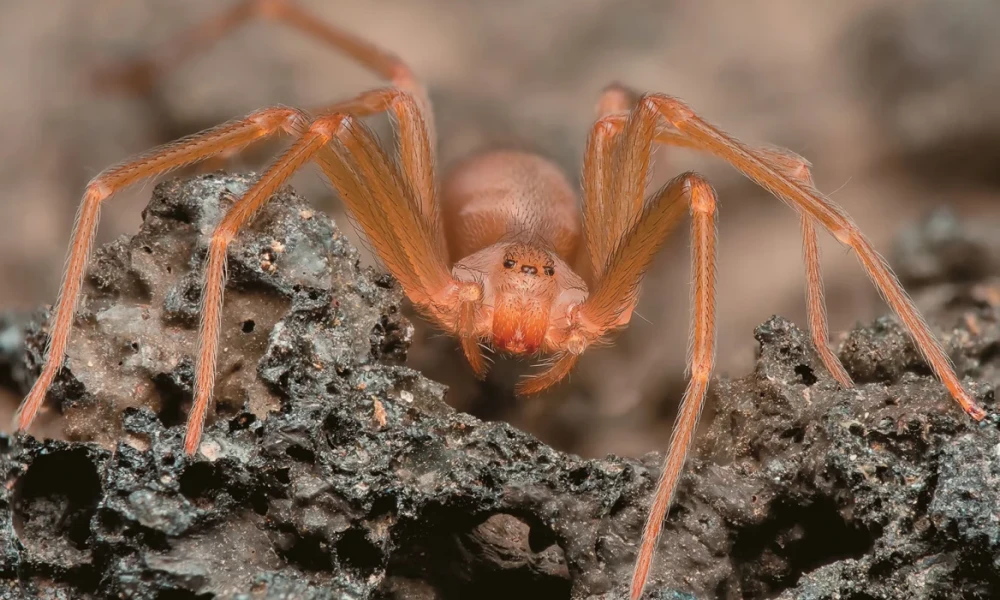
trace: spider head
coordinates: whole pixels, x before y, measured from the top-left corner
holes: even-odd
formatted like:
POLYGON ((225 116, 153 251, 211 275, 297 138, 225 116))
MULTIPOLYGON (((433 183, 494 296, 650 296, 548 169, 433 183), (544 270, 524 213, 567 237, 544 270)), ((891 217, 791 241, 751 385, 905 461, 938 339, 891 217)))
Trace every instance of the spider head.
POLYGON ((507 245, 493 269, 493 320, 492 324, 493 344, 498 349, 516 354, 532 354, 540 349, 547 331, 552 304, 560 292, 556 272, 556 261, 547 250, 527 244, 516 243, 507 245))
POLYGON ((478 330, 490 338, 492 346, 498 350, 516 355, 533 354, 540 351, 551 351, 552 345, 549 336, 553 329, 565 325, 567 306, 581 302, 586 296, 586 285, 557 254, 538 245, 521 242, 499 242, 459 261, 454 268, 454 276, 461 281, 475 281, 481 284, 483 292, 482 304, 485 309, 478 330))

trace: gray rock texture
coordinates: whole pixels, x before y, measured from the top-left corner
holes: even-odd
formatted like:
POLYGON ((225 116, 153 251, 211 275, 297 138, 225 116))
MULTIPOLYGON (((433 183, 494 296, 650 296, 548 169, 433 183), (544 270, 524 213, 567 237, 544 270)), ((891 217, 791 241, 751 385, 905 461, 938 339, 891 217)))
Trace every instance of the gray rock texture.
MULTIPOLYGON (((231 248, 217 403, 197 457, 182 454, 183 421, 190 402, 201 267, 210 230, 225 207, 253 181, 249 176, 209 175, 157 185, 139 233, 100 248, 91 266, 65 368, 49 396, 48 430, 61 440, 0 437, 0 597, 12 598, 274 599, 285 598, 427 599, 492 598, 623 598, 661 457, 584 459, 557 451, 506 424, 484 422, 447 406, 446 389, 403 365, 413 328, 401 312, 402 294, 393 279, 364 268, 334 225, 290 190, 281 191, 231 248)), ((901 267, 974 394, 990 409, 981 424, 966 417, 928 370, 894 319, 853 330, 838 352, 859 387, 842 391, 823 369, 806 333, 776 316, 756 329, 760 353, 753 372, 737 379, 717 378, 710 393, 714 407, 668 519, 647 599, 726 598, 838 599, 991 598, 1000 594, 1000 426, 992 390, 1000 378, 1000 287, 984 272, 941 282, 930 245, 962 249, 960 226, 945 230, 931 222, 906 239, 923 253, 901 267)), ((47 310, 27 318, 7 317, 0 325, 0 383, 22 394, 40 368, 47 310)))

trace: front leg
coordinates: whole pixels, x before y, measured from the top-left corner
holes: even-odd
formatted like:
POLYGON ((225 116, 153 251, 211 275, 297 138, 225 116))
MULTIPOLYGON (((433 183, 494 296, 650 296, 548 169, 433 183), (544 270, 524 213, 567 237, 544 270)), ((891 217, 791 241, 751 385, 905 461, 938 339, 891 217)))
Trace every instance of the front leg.
POLYGON ((102 172, 89 183, 76 219, 65 271, 58 298, 42 372, 15 415, 15 430, 22 431, 30 427, 55 377, 61 369, 73 322, 103 203, 117 193, 133 185, 173 170, 214 157, 284 131, 297 136, 308 121, 302 111, 281 107, 259 110, 239 119, 165 145, 102 172))
POLYGON ((690 380, 681 402, 680 409, 669 444, 666 458, 644 529, 631 585, 631 600, 639 600, 647 581, 657 542, 685 462, 693 443, 714 366, 716 330, 715 321, 715 293, 717 236, 716 217, 716 196, 709 184, 696 175, 686 175, 670 184, 682 186, 690 203, 692 220, 692 272, 694 284, 692 299, 693 306, 689 350, 689 364, 690 380))
POLYGON ((400 282, 407 296, 419 306, 434 306, 441 299, 437 296, 457 283, 449 271, 442 244, 420 213, 415 197, 416 192, 375 140, 374 136, 354 115, 330 114, 318 118, 310 124, 307 131, 276 161, 268 168, 258 181, 225 215, 212 236, 206 269, 195 383, 195 397, 185 440, 185 451, 191 455, 197 450, 215 381, 215 370, 224 287, 227 247, 242 228, 246 226, 277 189, 306 164, 315 161, 337 190, 386 267, 400 282))
POLYGON ((634 224, 614 245, 615 250, 607 260, 607 265, 585 301, 570 309, 566 325, 556 338, 557 356, 549 369, 524 379, 517 387, 518 395, 528 395, 538 393, 558 383, 572 370, 581 354, 589 347, 610 332, 620 327, 635 306, 642 277, 658 251, 685 213, 685 207, 694 202, 694 195, 704 188, 711 189, 699 176, 687 173, 671 181, 645 203, 646 207, 634 224))

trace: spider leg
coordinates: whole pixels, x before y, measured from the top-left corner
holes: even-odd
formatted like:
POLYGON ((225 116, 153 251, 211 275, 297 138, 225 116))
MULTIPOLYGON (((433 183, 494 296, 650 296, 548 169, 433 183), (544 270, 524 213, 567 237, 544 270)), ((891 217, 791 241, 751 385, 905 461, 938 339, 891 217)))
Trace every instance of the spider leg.
POLYGON ((704 120, 679 100, 662 94, 645 95, 631 114, 651 124, 660 123, 661 118, 675 132, 689 139, 697 149, 710 153, 726 161, 756 183, 830 231, 838 241, 854 250, 866 273, 908 330, 918 349, 953 397, 971 417, 978 421, 987 415, 963 387, 948 357, 887 264, 863 234, 840 207, 814 189, 789 176, 780 169, 769 163, 767 157, 743 144, 704 120))
MULTIPOLYGON (((316 155, 317 162, 339 193, 352 216, 359 225, 386 269, 398 279, 406 294, 417 307, 427 312, 429 317, 442 324, 453 323, 456 318, 448 309, 439 309, 437 292, 454 284, 443 245, 436 231, 422 218, 418 208, 413 184, 406 173, 402 173, 379 145, 373 133, 353 116, 329 115, 316 120, 317 125, 337 118, 339 124, 335 135, 326 135, 336 142, 316 155)), ((470 286, 462 297, 462 301, 478 301, 479 297, 470 286)), ((413 100, 404 94, 404 102, 413 100)))
POLYGON ((588 333, 579 338, 571 350, 559 356, 548 369, 523 379, 516 391, 521 396, 538 393, 556 384, 572 371, 589 340, 599 338, 609 329, 628 323, 635 305, 638 279, 663 241, 683 215, 678 188, 665 187, 647 201, 642 199, 651 158, 649 147, 652 141, 669 144, 673 139, 667 131, 637 131, 638 124, 628 116, 639 97, 628 88, 614 83, 603 90, 597 106, 598 118, 593 126, 585 148, 583 174, 583 221, 592 287, 587 313, 578 311, 578 315, 585 315, 588 333), (628 139, 640 136, 640 140, 623 149, 622 134, 628 139), (617 251, 619 260, 618 265, 612 272, 611 261, 617 251), (632 201, 620 202, 623 194, 632 201), (635 269, 620 268, 630 263, 635 269))
POLYGON ((399 146, 399 156, 404 172, 408 174, 418 195, 418 205, 427 222, 436 228, 440 228, 440 214, 435 198, 434 153, 432 147, 433 132, 429 128, 432 124, 426 123, 425 116, 430 113, 421 111, 415 97, 400 87, 378 89, 365 92, 351 99, 323 107, 318 114, 346 113, 359 117, 366 117, 388 111, 394 117, 398 130, 399 146))
MULTIPOLYGON (((637 600, 642 594, 665 517, 692 444, 704 404, 715 361, 715 304, 716 196, 708 182, 693 173, 685 173, 670 182, 661 190, 616 252, 607 272, 609 276, 622 274, 614 285, 634 288, 660 245, 683 215, 685 203, 691 207, 691 270, 693 274, 691 336, 688 354, 691 375, 670 440, 666 459, 644 529, 631 587, 631 599, 637 600), (630 278, 635 283, 626 283, 630 278)), ((602 314, 602 308, 593 309, 588 298, 580 308, 581 314, 602 314)))
POLYGON ((703 187, 699 176, 688 173, 674 179, 656 193, 645 203, 646 207, 615 246, 602 275, 586 300, 574 310, 566 343, 567 349, 547 370, 524 379, 517 387, 518 395, 528 395, 540 392, 557 383, 569 373, 589 344, 620 324, 623 315, 634 306, 640 280, 656 253, 684 215, 685 202, 695 189, 699 190, 703 187))
POLYGON ((346 54, 373 72, 391 82, 394 87, 365 92, 351 99, 310 110, 310 114, 346 113, 358 116, 368 116, 390 111, 399 129, 400 154, 404 169, 416 185, 420 209, 428 221, 438 227, 439 215, 434 199, 435 181, 434 168, 436 135, 431 105, 426 91, 409 67, 396 55, 342 29, 326 24, 291 0, 243 0, 232 8, 203 22, 169 41, 147 58, 99 72, 97 78, 99 85, 145 91, 156 77, 161 76, 212 45, 255 17, 284 23, 346 54), (404 100, 409 94, 416 102, 404 100))
MULTIPOLYGON (((425 121, 417 101, 411 94, 398 88, 384 88, 363 93, 356 97, 327 107, 328 115, 343 111, 358 117, 364 117, 389 110, 398 124, 399 152, 401 167, 416 196, 412 211, 423 215, 423 226, 440 256, 447 256, 438 203, 436 197, 436 181, 434 173, 434 154, 431 146, 433 138, 432 124, 425 121)), ((456 323, 444 322, 440 315, 428 314, 430 318, 458 335, 464 354, 477 377, 484 379, 489 367, 480 347, 476 331, 481 309, 481 288, 466 287, 456 323)), ((353 201, 360 194, 345 196, 341 194, 353 218, 366 213, 368 204, 353 201)), ((370 231, 363 226, 368 240, 391 239, 390 232, 370 231)), ((385 225, 385 220, 369 215, 370 228, 385 225)), ((416 296, 407 294, 419 309, 423 302, 416 296)), ((391 248, 386 247, 377 253, 381 259, 391 248)), ((390 272, 397 273, 388 265, 390 272)))
MULTIPOLYGON (((605 219, 624 234, 608 243, 610 250, 588 297, 571 316, 570 330, 566 343, 571 357, 582 353, 588 344, 621 324, 622 318, 635 304, 640 281, 656 253, 683 215, 685 204, 690 206, 692 218, 692 269, 694 278, 692 305, 693 312, 689 358, 691 376, 671 439, 666 459, 643 535, 631 586, 631 600, 638 600, 645 586, 659 534, 691 445, 704 402, 714 362, 715 328, 714 318, 715 298, 716 196, 710 185, 699 176, 688 173, 674 179, 647 201, 642 200, 653 142, 668 143, 679 134, 663 130, 656 121, 646 118, 635 109, 628 116, 614 152, 611 174, 602 180, 585 178, 584 186, 606 186, 615 202, 626 202, 626 211, 619 210, 617 218, 625 220, 624 226, 613 217, 605 219)), ((548 372, 540 374, 537 381, 546 383, 560 374, 556 371, 564 357, 548 372)), ((599 148, 592 138, 589 148, 599 148)), ((594 193, 585 195, 585 199, 594 199, 594 193)), ((534 383, 530 380, 524 386, 529 387, 534 383)), ((595 137, 602 131, 595 128, 595 137)))
MULTIPOLYGON (((807 311, 811 335, 815 346, 825 367, 838 383, 845 388, 853 387, 853 381, 829 345, 829 331, 817 235, 813 219, 803 212, 800 219, 803 242, 803 252, 806 269, 806 289, 807 311)), ((773 166, 790 178, 800 183, 802 187, 818 195, 812 178, 808 161, 784 149, 772 148, 757 148, 757 152, 773 166)))
POLYGON ((333 137, 329 129, 337 124, 321 119, 312 123, 307 130, 260 178, 227 212, 214 230, 209 245, 201 304, 201 316, 194 385, 194 399, 188 422, 184 445, 187 454, 193 454, 198 448, 215 378, 226 270, 227 248, 236 235, 253 217, 270 198, 274 191, 322 149, 333 137))
POLYGON ((617 230, 609 220, 611 212, 611 192, 614 179, 613 158, 628 113, 634 104, 634 95, 626 88, 612 84, 602 92, 597 108, 598 117, 591 130, 585 150, 583 169, 583 226, 590 266, 591 278, 595 280, 601 276, 614 242, 625 232, 617 230))
MULTIPOLYGON (((643 199, 653 143, 657 133, 657 123, 639 118, 634 109, 625 121, 613 155, 611 174, 602 182, 584 180, 584 189, 604 183, 610 186, 607 211, 602 218, 616 236, 606 240, 609 249, 587 299, 579 308, 579 317, 592 334, 603 335, 606 331, 622 324, 623 316, 630 312, 636 301, 641 277, 664 241, 683 215, 683 195, 673 180, 647 200, 643 199), (615 213, 616 205, 626 205, 615 213)), ((585 204, 592 196, 593 192, 584 191, 585 204)))
POLYGON ((204 51, 225 35, 247 22, 257 14, 256 2, 244 0, 228 10, 202 22, 197 26, 171 40, 145 58, 107 66, 96 70, 91 77, 91 84, 97 89, 141 95, 149 95, 157 79, 194 56, 204 51))
POLYGON ((814 345, 826 369, 843 388, 850 388, 855 385, 840 360, 830 347, 826 304, 816 228, 811 217, 803 213, 800 218, 803 241, 803 251, 806 268, 806 288, 807 312, 810 330, 814 345))
MULTIPOLYGON (((585 156, 584 181, 601 183, 585 187, 584 217, 592 272, 600 276, 615 241, 621 237, 621 232, 609 227, 604 208, 610 186, 610 161, 617 135, 622 131, 628 114, 641 96, 632 89, 620 84, 612 84, 603 91, 598 104, 598 119, 593 127, 585 156)), ((816 232, 813 220, 803 214, 801 222, 807 285, 807 309, 811 335, 824 366, 843 387, 853 387, 853 381, 829 346, 829 331, 816 232)), ((757 152, 774 167, 818 195, 811 176, 809 163, 803 158, 781 148, 758 148, 757 152)), ((691 139, 678 132, 660 128, 653 137, 656 144, 698 150, 699 146, 691 139)), ((622 325, 630 321, 632 310, 626 310, 621 317, 622 325)))
MULTIPOLYGON (((625 204, 625 208, 606 205, 585 208, 617 232, 625 221, 627 234, 602 247, 611 249, 587 300, 571 316, 566 342, 568 352, 551 369, 522 384, 529 391, 554 383, 562 366, 610 329, 620 324, 622 316, 635 303, 639 281, 660 245, 680 217, 676 180, 645 204, 642 216, 629 222, 628 214, 643 190, 652 142, 706 151, 726 160, 808 218, 804 235, 807 247, 814 234, 809 231, 816 221, 831 231, 838 240, 855 250, 870 277, 910 331, 916 343, 951 393, 974 418, 981 419, 985 413, 973 402, 962 387, 943 352, 887 266, 842 210, 813 189, 804 161, 797 163, 786 155, 751 150, 704 122, 683 104, 665 95, 646 95, 631 110, 617 144, 595 138, 617 134, 608 123, 595 125, 587 156, 606 171, 610 153, 611 173, 592 168, 586 171, 584 186, 601 186, 612 191, 606 196, 599 190, 584 193, 585 201, 599 200, 625 204)), ((707 307, 706 292, 705 267, 696 267, 695 306, 691 361, 692 376, 640 548, 632 584, 632 600, 641 597, 662 523, 688 449, 707 384, 709 333, 714 334, 711 310, 707 307)), ((815 335, 822 333, 825 347, 825 313, 813 309, 813 315, 823 315, 822 323, 812 322, 815 335)), ((811 252, 806 264, 814 282, 819 279, 811 252)), ((704 233, 695 233, 696 252, 703 250, 704 233)), ((809 295, 811 304, 819 297, 815 282, 809 295)), ((696 189, 689 183, 684 189, 696 189)))
POLYGON ((192 455, 198 448, 215 380, 228 245, 284 182, 310 161, 315 161, 337 190, 385 266, 398 280, 409 298, 432 319, 462 336, 460 313, 481 299, 482 291, 478 284, 462 284, 452 278, 440 241, 418 211, 414 188, 377 143, 373 134, 351 115, 332 114, 318 117, 291 147, 267 169, 258 181, 225 215, 213 234, 206 264, 193 406, 189 416, 184 450, 192 455))
POLYGON ((324 23, 314 15, 298 6, 295 0, 243 0, 226 11, 206 20, 164 44, 147 58, 100 70, 95 74, 94 81, 99 87, 143 93, 147 93, 156 79, 207 49, 255 17, 284 23, 346 54, 372 71, 390 81, 397 87, 414 95, 433 135, 432 110, 426 91, 406 64, 395 55, 342 29, 324 23))
POLYGON ((15 415, 16 430, 26 430, 35 418, 49 387, 61 368, 73 324, 74 316, 99 219, 101 205, 113 195, 137 183, 187 165, 202 161, 234 148, 241 148, 257 140, 272 136, 281 131, 298 135, 307 120, 302 112, 293 109, 278 107, 257 111, 247 116, 165 145, 102 172, 88 184, 76 219, 64 274, 53 320, 43 370, 15 415))
MULTIPOLYGON (((590 260, 591 278, 596 281, 602 275, 615 246, 642 211, 644 203, 637 200, 633 189, 633 201, 629 203, 613 202, 616 168, 625 157, 619 155, 619 137, 624 131, 630 112, 635 106, 641 96, 633 90, 620 84, 612 84, 605 88, 600 97, 597 108, 598 118, 592 127, 585 151, 583 173, 583 216, 586 244, 590 260), (612 205, 621 212, 614 217, 612 205)), ((657 145, 692 147, 692 143, 683 136, 661 128, 655 132, 653 140, 657 145)), ((624 311, 621 325, 628 324, 633 307, 624 311)), ((641 165, 629 174, 638 186, 637 173, 642 170, 641 165)), ((647 167, 656 158, 654 154, 646 161, 647 167)))

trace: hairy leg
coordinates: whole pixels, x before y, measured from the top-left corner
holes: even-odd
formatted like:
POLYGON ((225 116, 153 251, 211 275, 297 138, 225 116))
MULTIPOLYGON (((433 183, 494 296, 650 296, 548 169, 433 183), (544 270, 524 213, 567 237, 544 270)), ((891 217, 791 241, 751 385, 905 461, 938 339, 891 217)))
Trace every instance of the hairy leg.
POLYGON ((887 264, 859 229, 839 206, 769 163, 766 158, 703 120, 679 100, 662 94, 651 94, 644 97, 633 112, 651 124, 664 122, 678 133, 689 139, 700 149, 725 160, 761 186, 830 231, 838 241, 854 250, 866 273, 908 330, 918 349, 954 398, 970 416, 977 420, 983 419, 986 413, 973 399, 963 387, 952 366, 951 362, 887 264))
POLYGON ((175 169, 198 162, 235 148, 239 148, 282 131, 297 135, 308 120, 297 110, 278 107, 254 112, 245 118, 233 121, 160 147, 129 161, 105 170, 89 183, 76 219, 64 276, 57 302, 43 370, 15 415, 16 430, 25 430, 31 425, 51 384, 61 367, 71 332, 76 308, 99 219, 100 206, 113 195, 132 185, 175 169))
MULTIPOLYGON (((625 173, 618 162, 629 159, 619 149, 619 137, 624 131, 630 113, 640 96, 633 90, 620 84, 612 84, 603 90, 598 103, 598 118, 592 127, 585 151, 583 171, 583 211, 586 243, 590 264, 591 284, 601 277, 616 246, 639 217, 648 201, 636 201, 633 189, 633 201, 625 203, 613 201, 620 198, 612 191, 618 179, 631 177, 635 188, 645 187, 645 183, 639 183, 639 174, 643 169, 641 165, 625 173), (619 212, 616 216, 612 208, 613 203, 619 212)), ((692 143, 681 135, 660 129, 655 132, 652 140, 658 146, 691 147, 692 143)), ((629 323, 633 306, 623 310, 620 320, 620 326, 629 323)), ((655 153, 644 160, 647 167, 655 161, 655 153)))
MULTIPOLYGON (((635 104, 637 97, 630 89, 618 84, 611 84, 602 91, 597 104, 597 119, 592 127, 584 154, 583 175, 583 217, 585 244, 588 255, 589 280, 593 283, 602 277, 616 243, 626 235, 629 223, 642 211, 642 206, 629 206, 630 215, 617 219, 618 227, 613 226, 609 219, 612 212, 613 187, 616 175, 614 161, 619 141, 630 111, 635 104)), ((558 383, 570 373, 578 362, 580 352, 567 352, 555 357, 544 371, 535 375, 525 377, 517 386, 516 393, 523 396, 539 393, 558 383)), ((624 311, 623 319, 630 317, 633 306, 624 311)))
MULTIPOLYGON (((583 171, 583 218, 589 271, 586 278, 592 286, 602 276, 618 241, 624 237, 640 216, 647 201, 615 202, 619 197, 613 191, 620 174, 618 161, 622 159, 619 138, 624 131, 630 113, 640 96, 628 87, 616 83, 604 88, 597 105, 597 119, 592 127, 585 151, 583 171)), ((682 145, 664 132, 658 132, 654 139, 657 145, 682 145)), ((622 309, 618 325, 625 325, 630 321, 635 304, 622 309)), ((662 167, 654 153, 648 159, 647 169, 656 170, 662 167)), ((550 378, 552 386, 561 378, 550 378)))
MULTIPOLYGON (((604 183, 612 187, 603 220, 612 227, 611 233, 601 232, 594 235, 614 236, 606 240, 609 251, 587 299, 579 308, 579 318, 592 335, 599 335, 621 324, 623 315, 634 306, 642 276, 669 233, 676 225, 683 214, 677 188, 672 186, 676 179, 647 200, 642 199, 657 130, 656 124, 639 118, 633 109, 625 121, 614 148, 612 165, 604 183), (619 208, 614 212, 616 204, 625 204, 625 208, 619 208)), ((585 188, 596 183, 589 180, 584 182, 585 188)))
POLYGON ((478 284, 462 284, 452 278, 443 245, 416 209, 416 191, 408 173, 401 173, 377 143, 372 133, 351 114, 329 114, 317 118, 308 129, 265 173, 260 179, 227 213, 213 234, 205 273, 195 386, 195 398, 185 437, 185 451, 191 455, 198 448, 215 381, 220 322, 223 299, 227 248, 240 230, 247 225, 279 186, 310 161, 315 161, 336 189, 387 269, 400 283, 406 294, 420 310, 444 327, 463 337, 461 316, 477 306, 483 296, 478 284))
POLYGON ((800 216, 803 241, 803 251, 806 268, 807 284, 806 288, 807 312, 810 330, 814 345, 826 369, 843 388, 852 388, 854 383, 841 362, 829 345, 829 330, 817 235, 813 220, 807 215, 800 216))
MULTIPOLYGON (((417 202, 427 223, 436 229, 440 229, 440 213, 435 194, 436 186, 434 156, 431 144, 434 137, 414 97, 399 88, 384 88, 365 92, 349 100, 324 107, 319 114, 332 114, 341 113, 364 117, 389 111, 395 119, 399 137, 399 156, 402 168, 410 177, 418 197, 417 202)), ((444 237, 442 233, 440 242, 444 243, 444 237)))
MULTIPOLYGON (((845 388, 853 387, 853 382, 846 370, 829 345, 829 330, 816 227, 812 218, 803 212, 801 216, 801 228, 803 239, 803 252, 806 269, 806 289, 807 311, 811 336, 818 353, 828 372, 845 388)), ((818 195, 810 171, 810 164, 804 159, 784 149, 768 148, 757 148, 757 152, 778 170, 799 183, 805 188, 818 195)))
MULTIPOLYGON (((638 142, 636 147, 644 147, 663 123, 670 128, 664 134, 678 137, 683 144, 715 155, 727 161, 751 179, 793 207, 808 219, 806 235, 809 240, 809 226, 817 222, 825 227, 842 243, 855 250, 866 272, 910 332, 918 348, 954 398, 970 416, 979 421, 985 417, 985 411, 975 403, 962 386, 947 357, 888 266, 858 229, 838 206, 822 196, 801 178, 796 178, 784 168, 772 163, 766 155, 745 146, 703 120, 684 104, 673 98, 657 94, 644 96, 630 115, 629 124, 636 123, 634 130, 643 134, 627 140, 638 142)), ((641 595, 655 548, 655 539, 667 509, 672 489, 664 483, 675 466, 670 459, 676 442, 672 442, 665 471, 641 545, 632 583, 632 599, 638 599, 641 595)), ((588 316, 607 319, 614 314, 606 309, 607 305, 596 301, 601 285, 581 308, 582 324, 587 325, 588 316), (588 305, 593 299, 596 310, 588 312, 588 305)), ((689 418, 682 407, 682 419, 689 418)), ((821 331, 825 327, 825 323, 815 331, 821 331)))
POLYGON ((255 184, 225 215, 214 231, 210 242, 204 277, 204 285, 201 303, 201 318, 195 375, 194 400, 189 416, 185 440, 185 451, 192 455, 198 448, 206 414, 215 380, 217 352, 218 348, 228 246, 238 233, 270 198, 274 191, 307 162, 328 139, 314 136, 315 122, 309 129, 255 184))
MULTIPOLYGON (((584 185, 610 185, 614 192, 612 196, 630 204, 643 184, 652 142, 709 152, 727 161, 807 217, 804 234, 807 249, 816 236, 811 226, 817 222, 830 230, 838 240, 855 250, 870 277, 910 331, 917 345, 956 400, 978 421, 985 415, 963 389, 946 356, 886 264, 841 209, 814 190, 804 161, 797 162, 788 156, 749 149, 703 121, 678 100, 662 95, 645 95, 629 114, 610 174, 599 180, 592 170, 584 185)), ((614 249, 588 298, 571 319, 566 346, 574 349, 544 372, 524 384, 531 392, 556 382, 570 360, 617 323, 625 307, 632 305, 639 280, 663 239, 678 219, 676 208, 661 198, 647 203, 643 215, 624 239, 613 243, 614 249)), ((654 514, 647 525, 633 581, 633 598, 638 598, 645 583, 659 528, 669 503, 679 467, 676 460, 676 439, 671 445, 664 476, 654 503, 654 514)), ((823 290, 819 286, 818 253, 809 252, 806 265, 810 283, 811 324, 815 339, 821 339, 827 353, 825 312, 816 306, 823 290)), ((607 159, 607 144, 603 150, 598 135, 615 133, 607 123, 596 125, 588 150, 588 158, 607 159)), ((832 353, 824 359, 836 377, 838 362, 832 353)), ((682 409, 681 419, 691 422, 691 414, 682 409)))
POLYGON ((406 64, 392 53, 344 30, 324 23, 314 15, 299 7, 295 0, 241 0, 230 9, 204 21, 163 44, 146 58, 99 70, 94 77, 97 87, 142 93, 147 91, 156 80, 196 56, 205 52, 214 44, 254 18, 260 18, 284 23, 346 54, 396 86, 414 95, 424 112, 430 113, 430 104, 426 91, 406 64))
MULTIPOLYGON (((395 55, 349 32, 324 23, 291 0, 244 0, 233 8, 203 23, 166 44, 150 58, 105 73, 100 81, 111 86, 147 89, 153 79, 178 66, 255 17, 282 22, 344 53, 392 83, 395 87, 365 92, 355 98, 322 107, 313 112, 333 117, 346 114, 361 117, 388 111, 394 118, 398 127, 401 163, 413 193, 403 210, 412 211, 413 206, 424 219, 419 229, 429 231, 434 253, 444 253, 444 242, 435 195, 435 157, 436 137, 431 106, 427 93, 408 66, 395 55)), ((411 257, 402 259, 398 255, 406 245, 397 243, 389 232, 377 229, 401 221, 400 213, 386 214, 364 200, 366 191, 341 176, 341 186, 355 187, 349 197, 341 193, 353 217, 361 221, 367 237, 391 272, 403 281, 406 271, 419 272, 424 266, 408 264, 411 257)), ((443 324, 451 307, 426 308, 434 304, 411 283, 407 290, 417 295, 410 297, 434 319, 459 334, 465 354, 476 373, 485 374, 487 367, 475 336, 475 306, 480 300, 473 289, 465 289, 458 318, 443 324)), ((206 383, 198 388, 187 443, 189 453, 197 444, 214 381, 215 350, 218 313, 206 308, 211 318, 204 318, 202 337, 214 340, 199 351, 200 380, 206 383)), ((215 263, 210 259, 207 269, 208 282, 220 279, 224 270, 224 256, 217 253, 215 263)), ((332 153, 319 151, 315 157, 330 177, 336 161, 332 153)), ((206 307, 221 305, 221 288, 209 298, 206 286, 206 307)), ((219 240, 225 240, 226 231, 219 231, 219 240)), ((376 185, 370 180, 364 185, 376 185)))
MULTIPOLYGON (((590 261, 590 275, 593 280, 600 278, 606 266, 615 242, 624 235, 628 217, 612 221, 613 205, 623 203, 615 202, 612 188, 615 180, 614 158, 628 114, 634 105, 636 99, 633 93, 623 86, 613 84, 603 90, 597 105, 598 118, 592 127, 585 150, 583 169, 583 222, 587 250, 590 261)), ((639 212, 642 207, 628 206, 628 210, 639 212)))
POLYGON ((717 229, 716 224, 716 196, 710 185, 697 175, 687 174, 673 181, 669 186, 680 187, 690 206, 692 221, 692 270, 693 280, 691 342, 689 349, 690 380, 684 395, 672 434, 662 472, 644 529, 631 585, 630 598, 636 600, 640 598, 647 579, 652 560, 665 517, 676 489, 688 454, 693 444, 698 422, 703 408, 715 359, 715 292, 717 229))
POLYGON ((98 71, 94 82, 100 87, 146 93, 157 79, 194 57, 205 52, 214 44, 254 18, 261 18, 283 23, 349 56, 365 67, 390 82, 399 91, 379 90, 365 93, 355 99, 309 110, 311 114, 343 112, 365 116, 389 110, 399 123, 403 159, 413 163, 406 168, 419 179, 420 207, 432 222, 436 222, 436 208, 433 204, 434 163, 436 150, 436 134, 432 107, 426 90, 405 62, 394 54, 364 39, 337 27, 325 23, 292 0, 241 0, 238 4, 168 41, 146 58, 98 71), (401 90, 412 97, 415 102, 403 107, 396 100, 401 90), (426 144, 420 143, 419 138, 427 138, 426 144))
MULTIPOLYGON (((631 588, 631 599, 638 600, 646 581, 659 534, 693 440, 714 363, 715 326, 714 321, 715 300, 716 196, 710 185, 698 175, 687 173, 673 180, 644 203, 644 209, 627 233, 615 243, 606 268, 587 299, 571 317, 571 330, 567 336, 569 351, 548 370, 521 383, 522 393, 532 393, 550 385, 565 375, 588 344, 619 324, 623 311, 634 305, 636 292, 642 277, 660 247, 683 216, 685 206, 690 206, 692 218, 692 267, 694 282, 692 301, 693 314, 689 360, 691 376, 671 439, 664 468, 644 531, 631 588)), ((641 159, 643 151, 647 155, 656 136, 655 128, 645 126, 641 119, 630 117, 620 142, 635 149, 630 155, 641 159)), ((629 172, 636 180, 633 185, 645 183, 645 172, 638 169, 614 173, 629 172)))
MULTIPOLYGON (((601 181, 603 185, 590 185, 583 212, 590 215, 589 222, 600 224, 587 239, 592 261, 602 263, 593 267, 598 274, 603 270, 607 255, 619 236, 607 227, 602 209, 604 200, 600 189, 609 189, 604 171, 611 155, 610 148, 623 127, 627 114, 635 105, 640 97, 636 91, 620 84, 612 84, 602 93, 598 106, 599 120, 595 123, 588 145, 584 166, 585 182, 601 181)), ((803 214, 801 222, 806 273, 807 311, 811 336, 824 365, 834 378, 845 388, 853 386, 853 381, 829 346, 829 332, 816 230, 812 219, 803 214)), ((756 152, 776 169, 818 195, 812 178, 808 161, 788 150, 777 148, 756 148, 756 152)), ((660 129, 653 138, 656 144, 696 150, 700 149, 695 141, 676 131, 660 129)), ((622 320, 627 323, 632 311, 626 311, 622 320)))
MULTIPOLYGON (((639 97, 637 93, 619 84, 614 84, 603 90, 598 103, 598 118, 591 130, 584 156, 583 179, 583 213, 592 285, 601 278, 607 267, 613 251, 641 213, 644 202, 618 203, 618 215, 613 217, 610 198, 620 198, 625 180, 633 182, 628 192, 634 196, 642 184, 639 174, 648 169, 652 156, 632 163, 639 165, 630 169, 619 161, 628 162, 643 144, 633 144, 626 150, 619 149, 619 138, 639 97)), ((815 227, 812 219, 804 215, 802 223, 807 282, 807 307, 812 338, 823 363, 835 379, 845 387, 852 387, 853 381, 829 346, 829 335, 815 227)), ((808 163, 800 157, 783 149, 759 148, 755 151, 773 167, 818 195, 813 185, 808 163)), ((526 379, 517 389, 520 394, 538 393, 557 383, 570 372, 577 362, 577 357, 571 353, 556 357, 550 369, 526 379)), ((676 130, 661 127, 653 129, 650 141, 655 144, 703 151, 696 141, 676 130)), ((618 326, 629 323, 636 299, 624 308, 610 294, 607 303, 595 303, 618 313, 618 326)), ((618 289, 613 284, 606 289, 618 289)), ((640 123, 633 123, 634 130, 640 123)))
POLYGON ((620 236, 613 236, 607 217, 610 201, 613 176, 612 159, 624 121, 623 115, 613 112, 601 116, 592 127, 585 150, 583 168, 583 197, 582 208, 585 244, 588 253, 591 279, 596 281, 602 274, 613 248, 613 240, 620 236))

